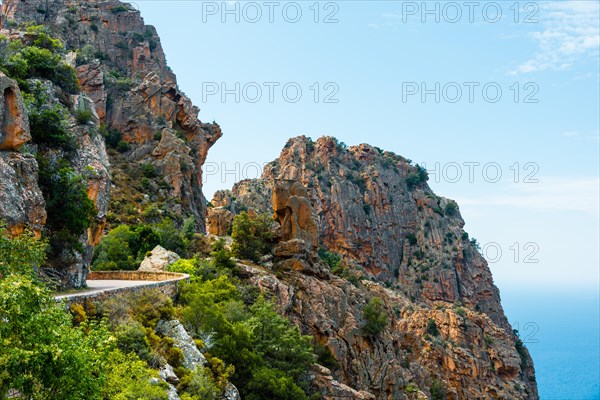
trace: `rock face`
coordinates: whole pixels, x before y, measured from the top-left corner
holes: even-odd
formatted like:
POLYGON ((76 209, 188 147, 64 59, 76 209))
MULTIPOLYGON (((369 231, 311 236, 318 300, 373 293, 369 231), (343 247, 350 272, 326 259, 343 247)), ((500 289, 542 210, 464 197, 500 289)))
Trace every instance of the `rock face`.
MULTIPOLYGON (((64 44, 63 61, 75 68, 81 91, 72 96, 48 80, 28 80, 29 85, 39 85, 47 99, 47 107, 61 106, 72 113, 65 125, 69 136, 75 138, 77 149, 72 155, 58 148, 33 142, 31 149, 54 165, 65 159, 76 172, 86 177, 89 197, 93 200, 98 212, 91 227, 78 238, 83 251, 66 251, 53 260, 50 275, 58 277, 64 287, 79 287, 84 285, 95 246, 107 229, 122 223, 156 222, 167 216, 179 224, 192 217, 199 232, 205 231, 206 201, 202 193, 202 168, 209 149, 222 134, 219 125, 202 123, 198 118, 199 109, 178 89, 176 77, 167 65, 160 41, 155 29, 145 24, 138 11, 128 4, 113 0, 106 1, 94 0, 74 4, 67 0, 49 0, 42 3, 36 0, 2 1, 0 16, 0 32, 10 41, 20 41, 29 46, 35 40, 37 33, 25 31, 25 23, 42 24, 64 44), (90 112, 90 122, 81 124, 73 116, 82 111, 90 112)), ((16 234, 28 226, 38 232, 43 229, 45 217, 38 189, 34 188, 36 164, 34 158, 14 153, 24 143, 30 140, 27 115, 16 84, 0 74, 0 91, 3 96, 0 105, 0 147, 3 176, 7 190, 3 192, 0 219, 5 219, 16 234), (29 176, 20 176, 21 171, 29 176)))
POLYGON ((122 157, 119 153, 111 154, 114 176, 113 205, 114 223, 127 222, 127 213, 119 206, 140 198, 143 207, 159 207, 163 213, 175 220, 192 217, 196 220, 198 231, 205 231, 206 201, 202 192, 202 168, 209 149, 222 134, 218 125, 202 123, 198 118, 199 109, 179 90, 175 76, 168 68, 160 40, 154 27, 145 25, 139 11, 128 4, 113 0, 106 1, 94 0, 79 3, 74 8, 69 0, 50 0, 41 4, 36 0, 13 1, 9 0, 2 3, 4 20, 16 23, 33 21, 49 26, 59 33, 68 50, 85 49, 90 55, 80 59, 77 71, 81 86, 92 102, 99 119, 110 129, 115 129, 130 148, 122 157), (157 168, 156 176, 141 186, 131 165, 151 164, 157 168))
POLYGON ((307 256, 300 240, 283 242, 275 248, 274 274, 247 265, 246 272, 250 282, 273 295, 282 311, 299 325, 304 333, 312 335, 330 350, 339 364, 332 372, 332 380, 325 393, 338 383, 373 394, 377 399, 430 397, 441 388, 448 399, 506 398, 537 399, 537 392, 532 360, 515 335, 503 312, 498 292, 485 261, 463 230, 464 223, 455 202, 435 195, 427 185, 425 172, 404 158, 368 145, 347 147, 328 137, 313 141, 304 136, 289 141, 278 159, 265 167, 262 179, 237 183, 232 190, 218 193, 219 200, 231 210, 253 209, 257 212, 273 212, 277 220, 284 221, 276 211, 282 209, 280 180, 301 183, 316 215, 319 243, 330 251, 341 255, 340 278, 327 271, 318 274, 322 263, 307 256), (383 299, 389 323, 379 335, 364 334, 363 308, 374 296, 383 299))
POLYGON ((31 136, 29 130, 29 123, 24 104, 18 87, 16 83, 1 72, 0 73, 0 93, 2 96, 0 103, 0 151, 17 151, 25 143, 31 140, 31 136))
POLYGON ((142 262, 138 270, 148 272, 162 272, 168 269, 169 266, 177 261, 180 257, 175 252, 169 251, 162 247, 163 246, 157 245, 145 258, 142 262))
POLYGON ((281 181, 276 181, 272 196, 274 214, 273 217, 281 226, 281 237, 282 241, 289 241, 293 239, 303 240, 307 243, 315 250, 318 246, 318 228, 313 215, 313 210, 306 189, 299 182, 281 181))
POLYGON ((182 351, 184 356, 183 365, 185 368, 193 371, 198 367, 206 364, 206 359, 198 349, 193 339, 192 338, 178 320, 165 321, 161 320, 158 324, 156 330, 157 333, 170 338, 174 340, 174 346, 182 351))
POLYGON ((207 227, 209 235, 224 236, 229 234, 231 229, 234 216, 232 212, 228 210, 223 207, 213 207, 208 209, 207 218, 207 227))
POLYGON ((0 136, 0 220, 7 224, 7 228, 11 234, 18 235, 28 228, 40 235, 46 220, 45 202, 38 184, 38 168, 36 160, 32 155, 18 152, 22 145, 31 140, 28 119, 19 88, 14 81, 10 79, 0 72, 0 136))

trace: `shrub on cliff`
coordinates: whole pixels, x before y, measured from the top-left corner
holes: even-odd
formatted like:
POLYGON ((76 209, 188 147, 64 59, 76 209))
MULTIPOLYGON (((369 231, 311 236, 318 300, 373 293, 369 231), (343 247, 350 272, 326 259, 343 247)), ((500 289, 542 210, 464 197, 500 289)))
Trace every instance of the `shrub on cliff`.
POLYGON ((373 297, 367 305, 363 309, 363 316, 365 323, 362 328, 364 333, 368 335, 376 335, 382 332, 388 324, 388 317, 382 299, 378 297, 373 297))
POLYGON ((58 254, 64 250, 76 250, 81 251, 81 246, 78 239, 87 228, 91 226, 97 212, 94 202, 87 195, 87 186, 85 178, 69 167, 66 161, 52 162, 40 155, 38 157, 39 173, 39 185, 46 201, 47 221, 46 226, 48 231, 52 234, 50 243, 53 254, 58 254))
POLYGON ((29 276, 30 271, 25 269, 25 274, 19 273, 27 266, 39 265, 44 261, 43 242, 35 243, 30 235, 18 238, 10 238, 0 235, 0 263, 10 272, 0 277, 0 351, 0 398, 5 399, 11 389, 20 392, 20 398, 36 400, 57 399, 71 400, 90 399, 108 400, 137 398, 167 400, 165 387, 151 385, 150 378, 158 376, 133 354, 125 355, 115 348, 115 343, 105 323, 82 321, 78 327, 73 326, 72 318, 63 305, 57 304, 50 291, 44 286, 29 276))
POLYGON ((251 260, 256 262, 269 251, 271 241, 273 237, 271 230, 272 223, 272 219, 268 214, 264 214, 256 216, 252 216, 246 212, 243 212, 234 218, 232 230, 232 236, 233 240, 232 251, 233 255, 237 258, 251 260))
POLYGON ((0 278, 8 276, 10 274, 18 274, 33 277, 35 267, 39 267, 44 262, 47 242, 43 240, 37 240, 31 232, 27 231, 19 236, 14 238, 10 238, 4 224, 0 220, 0 278))
POLYGON ((266 398, 289 399, 307 399, 301 387, 302 378, 315 359, 312 351, 310 337, 301 335, 297 327, 276 312, 274 305, 260 297, 249 308, 242 300, 242 291, 233 285, 229 277, 223 275, 216 279, 203 282, 197 281, 184 287, 180 299, 183 306, 182 315, 186 325, 194 336, 204 340, 213 355, 236 368, 231 380, 239 390, 243 399, 262 399, 266 398))

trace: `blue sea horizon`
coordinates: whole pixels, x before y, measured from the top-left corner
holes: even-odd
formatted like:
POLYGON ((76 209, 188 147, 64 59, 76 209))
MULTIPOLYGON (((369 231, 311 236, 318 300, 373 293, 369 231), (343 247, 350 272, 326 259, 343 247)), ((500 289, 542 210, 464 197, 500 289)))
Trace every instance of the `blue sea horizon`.
POLYGON ((519 330, 521 338, 530 352, 534 361, 539 392, 541 400, 600 400, 600 299, 597 289, 552 293, 542 293, 529 290, 501 289, 502 304, 512 327, 519 330))

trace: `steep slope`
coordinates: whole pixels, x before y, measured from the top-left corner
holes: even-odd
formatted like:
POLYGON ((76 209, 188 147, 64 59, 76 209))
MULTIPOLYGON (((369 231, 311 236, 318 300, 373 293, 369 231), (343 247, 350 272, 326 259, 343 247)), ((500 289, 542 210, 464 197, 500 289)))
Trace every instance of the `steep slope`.
POLYGON ((271 196, 274 182, 283 179, 301 182, 307 190, 316 214, 321 244, 331 251, 342 255, 347 269, 337 273, 347 279, 323 280, 313 274, 293 272, 289 279, 251 273, 257 284, 268 288, 276 294, 281 306, 311 334, 325 342, 342 366, 335 377, 353 387, 371 391, 379 398, 391 398, 405 389, 410 380, 405 374, 409 370, 422 385, 434 377, 442 379, 456 398, 538 398, 531 358, 513 332, 505 316, 487 264, 463 229, 464 223, 455 202, 435 195, 428 186, 426 172, 399 156, 368 145, 348 147, 327 136, 314 142, 306 137, 298 137, 289 141, 278 159, 265 167, 262 179, 240 182, 230 191, 217 192, 211 204, 236 213, 246 209, 272 213, 271 196), (360 332, 362 308, 374 294, 383 298, 392 323, 378 339, 366 339, 360 332), (430 319, 435 321, 441 342, 424 339, 430 319), (356 282, 357 278, 375 282, 353 287, 347 280, 356 282), (414 361, 419 367, 414 370, 410 364, 414 361))
MULTIPOLYGON (((0 49, 6 57, 6 70, 19 74, 19 57, 10 58, 22 47, 34 48, 34 55, 40 54, 58 64, 59 69, 67 78, 74 67, 78 83, 59 77, 52 79, 50 70, 30 68, 27 76, 17 76, 20 85, 32 94, 37 103, 29 107, 28 113, 57 111, 63 120, 58 122, 70 143, 58 143, 55 139, 42 142, 34 135, 32 146, 25 147, 27 152, 45 160, 39 186, 44 193, 48 207, 52 207, 47 187, 64 165, 85 180, 86 191, 96 210, 92 223, 81 229, 73 227, 69 235, 77 235, 79 244, 50 258, 54 269, 46 271, 65 286, 84 286, 93 251, 105 229, 120 223, 155 222, 167 217, 180 224, 187 218, 200 233, 205 230, 206 201, 202 192, 202 167, 209 149, 222 134, 218 125, 202 123, 197 117, 199 110, 178 88, 176 78, 167 65, 160 41, 153 26, 146 26, 138 11, 128 4, 117 1, 93 1, 77 2, 58 0, 41 1, 27 0, 2 2, 0 18, 0 49), (42 53, 49 49, 52 54, 42 53)), ((56 227, 54 213, 50 212, 45 231, 58 246, 65 238, 55 231, 64 231, 63 226, 56 227)), ((35 166, 30 156, 28 166, 12 181, 35 181, 35 166)), ((10 227, 16 232, 23 228, 23 223, 3 209, 0 218, 17 227, 10 227)), ((45 220, 38 209, 39 216, 29 226, 40 232, 45 220)), ((14 201, 20 201, 18 195, 12 194, 14 201)))

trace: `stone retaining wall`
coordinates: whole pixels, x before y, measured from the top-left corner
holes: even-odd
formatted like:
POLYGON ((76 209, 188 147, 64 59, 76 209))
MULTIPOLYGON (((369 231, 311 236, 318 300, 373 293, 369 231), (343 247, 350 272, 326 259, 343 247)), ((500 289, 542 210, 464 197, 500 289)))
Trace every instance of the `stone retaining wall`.
POLYGON ((115 288, 107 289, 100 292, 85 292, 69 294, 61 298, 56 298, 56 302, 64 302, 67 310, 72 303, 99 302, 114 297, 122 296, 149 289, 155 289, 168 296, 174 299, 179 294, 179 282, 189 282, 189 275, 185 274, 168 272, 149 272, 127 271, 110 271, 106 272, 93 272, 89 274, 88 280, 125 280, 148 281, 147 285, 131 287, 115 288))
POLYGON ((189 279, 189 275, 173 272, 166 272, 168 271, 160 272, 136 271, 98 271, 94 272, 90 272, 87 278, 89 280, 120 280, 143 281, 147 281, 160 282, 164 281, 189 279))

